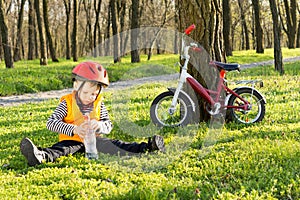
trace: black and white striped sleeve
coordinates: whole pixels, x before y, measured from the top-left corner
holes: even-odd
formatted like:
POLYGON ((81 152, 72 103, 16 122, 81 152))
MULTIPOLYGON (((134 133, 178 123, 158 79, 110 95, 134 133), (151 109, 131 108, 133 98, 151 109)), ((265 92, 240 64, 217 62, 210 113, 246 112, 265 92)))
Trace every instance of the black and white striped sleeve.
POLYGON ((100 118, 98 123, 99 125, 99 129, 97 129, 96 133, 103 134, 109 134, 111 131, 113 127, 112 123, 109 117, 108 112, 104 103, 102 101, 101 105, 100 118))
POLYGON ((66 115, 67 117, 67 105, 65 100, 58 105, 58 106, 50 117, 48 118, 46 126, 48 130, 55 132, 65 134, 69 136, 73 136, 73 131, 75 127, 74 125, 65 123, 63 120, 66 115))

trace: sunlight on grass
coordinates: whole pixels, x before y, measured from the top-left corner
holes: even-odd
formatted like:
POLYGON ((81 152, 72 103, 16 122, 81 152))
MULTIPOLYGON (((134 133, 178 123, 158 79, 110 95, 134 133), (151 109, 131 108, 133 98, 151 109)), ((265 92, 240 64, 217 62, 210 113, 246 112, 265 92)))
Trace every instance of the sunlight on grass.
MULTIPOLYGON (((80 58, 78 62, 75 62, 61 58, 59 62, 52 62, 49 58, 47 66, 40 66, 38 58, 32 61, 24 60, 15 63, 15 69, 5 69, 4 61, 0 63, 0 71, 1 75, 0 80, 0 96, 5 96, 28 93, 35 93, 41 91, 57 90, 72 87, 71 74, 71 70, 80 62, 90 60, 96 61, 102 64, 107 70, 109 74, 110 82, 114 82, 120 80, 128 80, 150 76, 168 74, 176 72, 180 70, 178 65, 174 65, 179 61, 179 55, 173 54, 163 54, 159 55, 153 55, 149 61, 147 59, 147 55, 141 55, 141 63, 131 63, 131 59, 129 55, 122 57, 122 63, 113 63, 112 57, 96 57, 98 58, 88 57, 80 58)), ((273 49, 265 49, 265 54, 256 54, 254 50, 244 51, 233 51, 234 56, 228 58, 228 62, 242 64, 269 60, 273 60, 273 49)), ((283 53, 284 57, 289 57, 300 56, 300 49, 291 49, 283 48, 283 53)))
MULTIPOLYGON (((206 123, 200 123, 196 132, 190 132, 194 127, 184 132, 180 128, 174 129, 145 128, 151 123, 149 115, 149 108, 154 97, 176 82, 159 82, 136 85, 129 89, 123 89, 116 91, 104 91, 105 101, 115 128, 107 137, 138 142, 147 141, 147 136, 153 134, 159 134, 164 136, 168 152, 164 154, 158 153, 140 155, 129 157, 110 156, 101 154, 99 161, 89 161, 82 154, 62 157, 53 163, 45 163, 34 168, 27 166, 25 159, 20 153, 19 144, 23 137, 30 137, 38 146, 45 147, 54 144, 57 140, 57 134, 46 129, 45 124, 49 116, 57 106, 58 100, 56 99, 10 107, 2 107, 0 111, 0 136, 1 140, 0 157, 0 177, 2 181, 0 193, 0 199, 99 199, 104 197, 108 199, 279 199, 300 199, 300 165, 299 161, 300 151, 300 92, 300 62, 285 64, 286 75, 281 76, 270 66, 244 70, 240 73, 228 73, 228 80, 253 79, 263 79, 264 87, 258 89, 267 99, 265 119, 260 123, 247 126, 231 122, 225 125, 215 144, 210 146, 206 152, 204 146, 208 130, 206 123)), ((37 73, 32 71, 19 71, 23 73, 37 73)))
MULTIPOLYGON (((265 49, 264 52, 264 54, 258 54, 253 50, 233 51, 233 56, 230 56, 227 58, 229 63, 235 63, 244 64, 257 62, 264 61, 272 60, 274 57, 274 49, 265 49)), ((286 48, 282 48, 282 50, 283 58, 296 57, 300 56, 300 48, 290 49, 286 48)))

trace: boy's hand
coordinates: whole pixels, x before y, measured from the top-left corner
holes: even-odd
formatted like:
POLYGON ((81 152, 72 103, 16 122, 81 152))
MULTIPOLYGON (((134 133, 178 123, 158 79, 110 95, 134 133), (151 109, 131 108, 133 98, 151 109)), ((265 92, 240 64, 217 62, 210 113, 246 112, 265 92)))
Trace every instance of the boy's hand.
POLYGON ((85 122, 81 124, 80 125, 75 127, 75 129, 73 131, 74 134, 77 134, 81 137, 85 137, 84 136, 87 132, 88 124, 89 123, 85 122))
POLYGON ((94 131, 98 131, 96 130, 100 129, 99 123, 97 122, 100 122, 95 119, 92 119, 90 122, 90 129, 91 127, 94 131))
POLYGON ((101 128, 97 120, 93 119, 91 120, 89 121, 91 122, 84 121, 86 122, 84 122, 80 125, 75 127, 75 128, 73 132, 74 134, 78 134, 79 136, 83 138, 87 132, 89 128, 90 129, 91 129, 95 131, 96 133, 101 128))

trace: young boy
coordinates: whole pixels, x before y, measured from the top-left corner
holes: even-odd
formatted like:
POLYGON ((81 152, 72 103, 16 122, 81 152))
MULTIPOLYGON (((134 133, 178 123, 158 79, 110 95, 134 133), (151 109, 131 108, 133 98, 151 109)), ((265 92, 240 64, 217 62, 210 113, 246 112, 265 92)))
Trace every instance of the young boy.
POLYGON ((36 147, 28 137, 21 140, 20 147, 21 151, 27 160, 30 166, 34 166, 42 163, 43 162, 53 162, 59 157, 80 152, 85 152, 85 148, 82 139, 86 132, 87 128, 87 123, 84 115, 89 115, 90 117, 89 127, 93 129, 97 135, 96 140, 98 153, 99 152, 107 153, 117 155, 131 155, 137 153, 151 152, 157 150, 164 152, 165 150, 163 138, 161 136, 155 135, 149 138, 147 143, 144 142, 140 143, 129 143, 118 140, 114 140, 100 137, 99 134, 109 134, 112 129, 112 123, 109 118, 107 110, 102 100, 102 94, 101 96, 102 87, 106 87, 109 85, 109 81, 107 72, 100 64, 93 62, 82 62, 73 69, 72 73, 74 77, 73 80, 74 91, 70 94, 66 95, 61 98, 58 106, 48 120, 46 126, 51 131, 59 133, 59 142, 48 148, 44 148, 36 147))

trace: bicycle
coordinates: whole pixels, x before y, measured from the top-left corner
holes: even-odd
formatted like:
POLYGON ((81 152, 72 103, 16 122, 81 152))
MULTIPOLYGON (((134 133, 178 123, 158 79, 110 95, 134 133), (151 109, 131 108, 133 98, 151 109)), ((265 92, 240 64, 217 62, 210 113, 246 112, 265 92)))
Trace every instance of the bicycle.
POLYGON ((182 53, 181 57, 184 61, 183 67, 180 64, 181 70, 178 82, 177 88, 168 88, 168 90, 158 95, 153 101, 150 108, 150 116, 153 123, 158 126, 176 127, 177 126, 185 126, 193 121, 193 117, 196 111, 196 105, 189 94, 182 90, 184 83, 188 83, 194 91, 202 97, 206 103, 206 110, 211 116, 221 114, 221 111, 226 111, 226 119, 233 120, 245 124, 255 123, 263 120, 265 113, 266 98, 254 87, 256 83, 262 84, 262 80, 249 80, 237 81, 236 84, 252 84, 252 86, 243 86, 232 89, 227 87, 227 81, 225 78, 226 73, 230 71, 240 71, 240 64, 230 64, 214 61, 210 61, 210 66, 217 68, 219 75, 219 79, 217 85, 216 90, 208 89, 206 88, 187 72, 187 69, 190 58, 189 51, 191 48, 195 51, 202 51, 195 42, 185 46, 185 37, 191 33, 195 29, 195 25, 192 25, 186 29, 182 37, 182 53), (226 97, 222 100, 220 96, 223 89, 226 93, 226 97))

